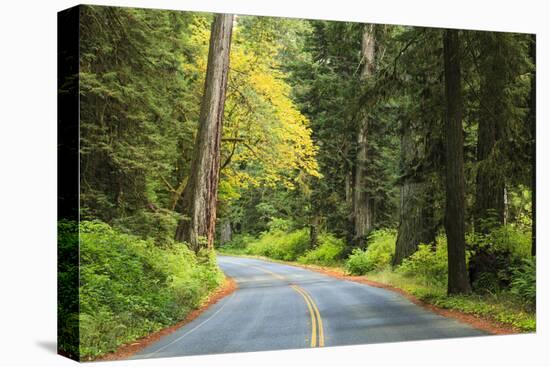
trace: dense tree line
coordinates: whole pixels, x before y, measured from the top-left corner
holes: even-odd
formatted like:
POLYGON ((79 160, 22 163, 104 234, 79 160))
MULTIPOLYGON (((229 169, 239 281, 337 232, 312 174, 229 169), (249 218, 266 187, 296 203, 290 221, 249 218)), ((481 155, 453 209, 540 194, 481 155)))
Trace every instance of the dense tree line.
POLYGON ((534 39, 531 35, 337 22, 212 15, 163 11, 86 7, 82 14, 81 75, 81 164, 82 216, 109 222, 133 233, 161 239, 172 238, 189 243, 193 249, 229 241, 234 234, 258 235, 283 220, 287 229, 308 228, 311 248, 317 247, 319 234, 329 232, 345 242, 344 257, 357 248, 368 248, 370 234, 380 227, 398 230, 393 265, 399 265, 423 244, 436 245, 436 235, 445 232, 448 245, 449 293, 467 292, 482 273, 499 271, 505 264, 487 262, 487 248, 473 248, 471 239, 510 223, 531 230, 534 186, 535 76, 534 39))

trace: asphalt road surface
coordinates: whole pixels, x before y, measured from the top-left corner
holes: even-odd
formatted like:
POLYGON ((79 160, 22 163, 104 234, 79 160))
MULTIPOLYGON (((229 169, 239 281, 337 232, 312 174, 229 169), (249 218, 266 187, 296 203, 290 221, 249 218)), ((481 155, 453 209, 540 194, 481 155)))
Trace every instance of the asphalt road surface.
POLYGON ((397 293, 353 282, 338 279, 297 267, 248 258, 218 256, 218 262, 223 271, 237 282, 238 290, 221 300, 193 321, 134 355, 131 359, 168 357, 205 354, 258 351, 361 344, 487 335, 485 333, 455 320, 442 317, 412 303, 397 293))

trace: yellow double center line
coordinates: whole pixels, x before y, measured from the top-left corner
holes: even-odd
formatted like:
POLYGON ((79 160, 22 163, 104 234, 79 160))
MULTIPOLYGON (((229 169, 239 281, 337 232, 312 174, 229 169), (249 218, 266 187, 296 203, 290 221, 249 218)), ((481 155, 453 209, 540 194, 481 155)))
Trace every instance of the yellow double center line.
POLYGON ((315 303, 309 294, 302 288, 296 285, 291 285, 291 287, 303 297, 309 310, 311 318, 312 333, 311 340, 311 347, 317 347, 317 325, 318 327, 318 346, 320 347, 324 346, 324 336, 323 323, 318 309, 315 303))
MULTIPOLYGON (((311 347, 324 347, 324 333, 323 322, 319 311, 312 297, 302 288, 294 284, 289 285, 298 293, 303 297, 310 313, 311 321, 312 334, 311 335, 311 347)), ((269 274, 278 279, 288 281, 286 277, 261 267, 253 265, 249 266, 269 274)))

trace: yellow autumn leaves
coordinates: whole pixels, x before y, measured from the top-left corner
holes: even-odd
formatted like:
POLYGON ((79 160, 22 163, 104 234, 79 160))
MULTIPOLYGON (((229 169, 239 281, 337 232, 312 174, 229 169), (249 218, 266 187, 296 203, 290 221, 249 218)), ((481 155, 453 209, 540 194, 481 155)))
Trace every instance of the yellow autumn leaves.
MULTIPOLYGON (((228 87, 226 97, 222 145, 220 194, 221 198, 229 200, 238 196, 239 188, 261 185, 271 186, 282 185, 292 189, 297 185, 297 179, 303 181, 303 176, 320 177, 315 157, 317 149, 312 140, 308 119, 301 113, 290 97, 291 88, 288 84, 277 60, 277 56, 281 46, 274 40, 264 37, 257 40, 243 39, 240 24, 236 22, 233 33, 228 87)), ((188 71, 203 75, 196 82, 196 87, 202 91, 208 51, 209 32, 207 19, 197 15, 191 28, 193 32, 191 38, 200 50, 201 58, 192 65, 187 64, 183 67, 188 71)))

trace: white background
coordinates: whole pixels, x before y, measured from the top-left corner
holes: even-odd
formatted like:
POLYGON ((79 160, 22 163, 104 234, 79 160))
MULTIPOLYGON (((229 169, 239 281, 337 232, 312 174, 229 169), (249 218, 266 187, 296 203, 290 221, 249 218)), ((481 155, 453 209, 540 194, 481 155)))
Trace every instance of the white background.
MULTIPOLYGON (((73 1, 56 0, 37 1, 9 0, 1 3, 0 102, 0 366, 68 366, 76 363, 55 354, 56 323, 56 109, 56 12, 78 3, 73 1)), ((430 26, 529 32, 538 34, 537 77, 538 81, 537 104, 537 191, 539 315, 537 335, 522 335, 444 340, 275 352, 251 353, 149 360, 145 361, 102 362, 101 366, 180 366, 184 365, 217 366, 311 365, 350 366, 400 365, 413 366, 531 366, 548 365, 550 359, 548 283, 549 263, 547 247, 550 246, 547 213, 549 203, 548 174, 544 167, 550 157, 549 129, 545 123, 549 110, 542 102, 548 99, 549 26, 545 25, 549 12, 544 7, 545 1, 482 1, 354 0, 319 1, 307 0, 181 0, 175 1, 103 0, 89 3, 189 10, 196 10, 299 17, 430 26)))

